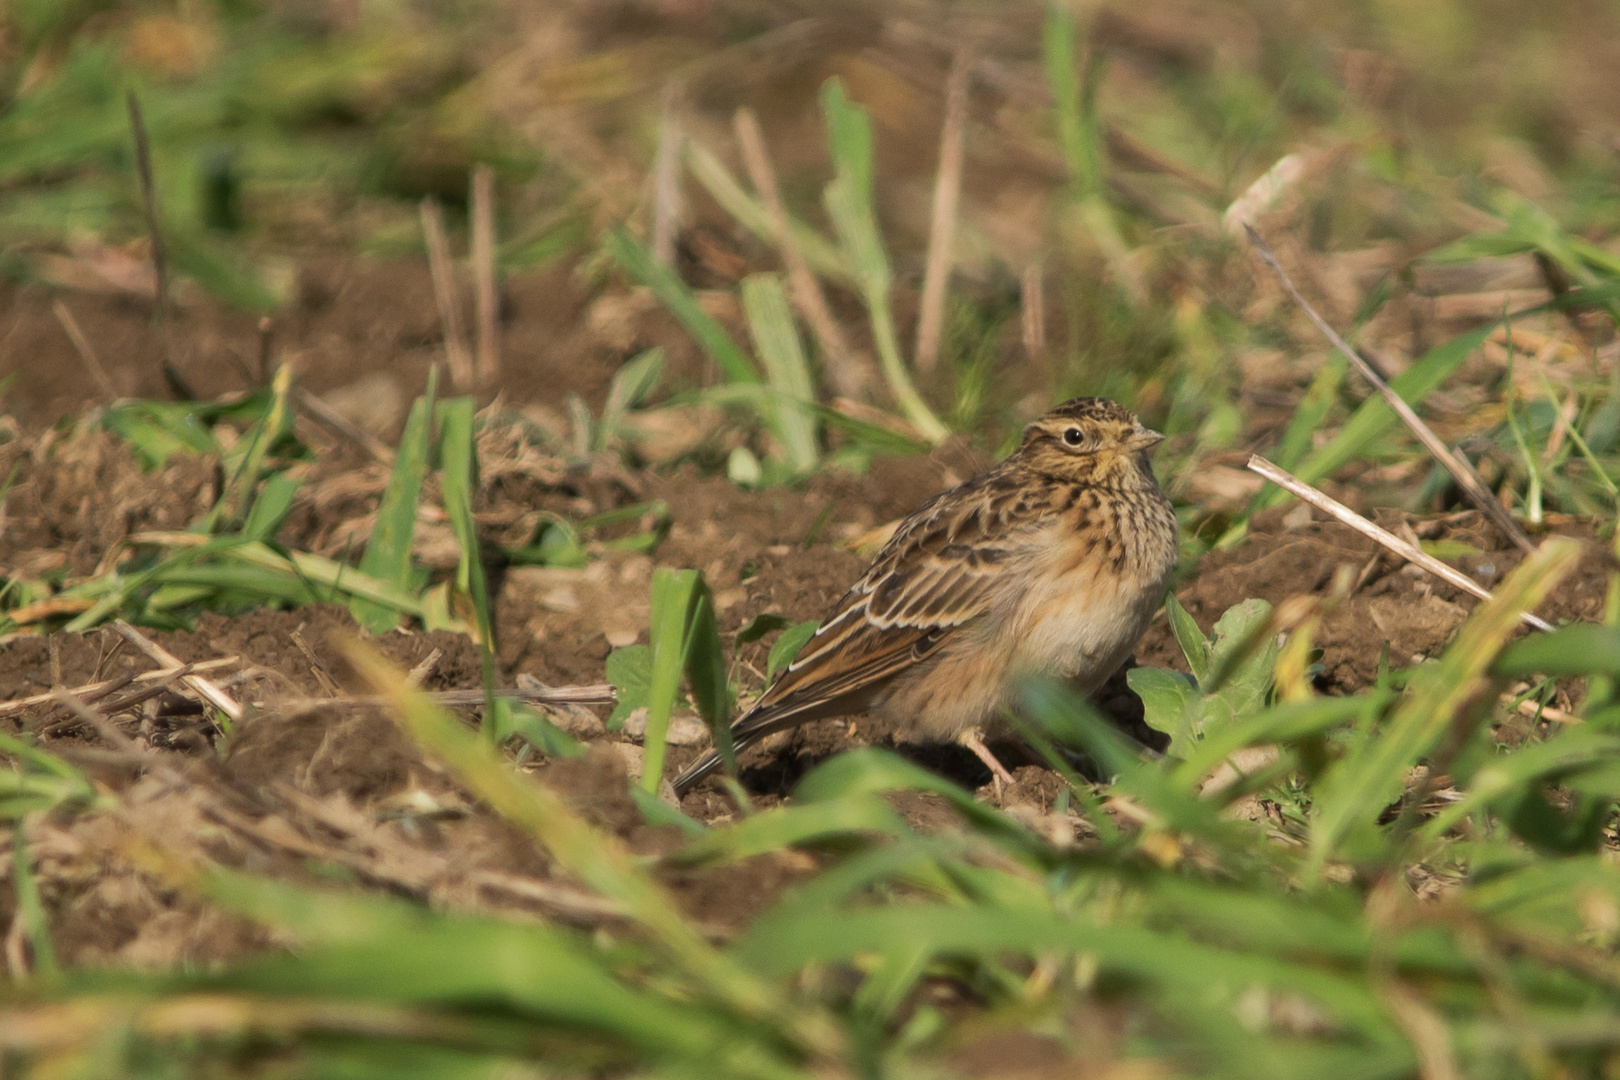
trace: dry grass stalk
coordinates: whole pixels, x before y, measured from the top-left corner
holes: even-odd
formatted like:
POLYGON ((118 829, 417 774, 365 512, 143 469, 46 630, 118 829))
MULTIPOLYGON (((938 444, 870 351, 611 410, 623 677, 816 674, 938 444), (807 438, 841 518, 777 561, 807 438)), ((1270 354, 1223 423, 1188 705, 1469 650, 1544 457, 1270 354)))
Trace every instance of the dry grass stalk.
POLYGON ((339 697, 343 692, 325 664, 314 651, 303 636, 300 628, 293 630, 289 636, 294 645, 304 657, 322 690, 331 697, 339 697))
MULTIPOLYGON (((398 840, 394 832, 380 827, 369 814, 340 797, 319 799, 285 782, 274 782, 273 793, 293 814, 285 815, 290 824, 302 825, 300 818, 320 826, 322 830, 345 839, 335 846, 315 840, 307 828, 301 833, 286 829, 255 831, 255 835, 294 852, 346 866, 379 883, 429 897, 449 895, 463 874, 477 888, 501 891, 547 908, 551 913, 574 922, 589 924, 624 916, 623 904, 549 881, 495 871, 459 869, 451 860, 398 840)), ((239 819, 229 824, 254 828, 254 821, 239 819)))
POLYGON ((79 719, 90 726, 109 744, 119 752, 137 759, 145 758, 149 751, 126 735, 105 715, 91 707, 67 690, 58 689, 52 693, 55 701, 65 707, 79 719))
POLYGON ((89 341, 63 300, 55 299, 51 309, 104 395, 109 401, 117 399, 119 395, 89 341))
MULTIPOLYGON (((1248 468, 1371 539, 1412 563, 1482 600, 1492 600, 1492 594, 1465 574, 1429 555, 1413 544, 1389 532, 1315 488, 1258 455, 1252 455, 1248 462, 1248 468)), ((1554 628, 1545 621, 1527 612, 1520 614, 1521 620, 1538 630, 1550 631, 1554 628)))
POLYGON ((439 662, 443 656, 443 649, 435 647, 423 660, 410 670, 406 677, 406 684, 414 688, 420 687, 425 680, 435 671, 439 662))
POLYGON ((293 387, 293 402, 311 419, 333 433, 352 442, 376 461, 391 468, 395 458, 394 451, 380 440, 351 422, 323 399, 299 384, 293 387))
MULTIPOLYGON (((245 714, 242 706, 206 677, 193 673, 184 677, 184 681, 193 691, 220 710, 233 722, 239 722, 245 714)), ((120 618, 111 624, 117 632, 147 656, 168 668, 183 668, 184 663, 120 618)))
POLYGON ((161 372, 172 393, 181 400, 194 400, 196 395, 175 366, 173 340, 169 317, 169 284, 166 251, 159 220, 149 141, 139 101, 133 89, 127 92, 127 103, 144 215, 147 223, 156 286, 157 310, 164 352, 161 372))
MULTIPOLYGON (((180 668, 166 669, 157 673, 157 678, 140 689, 120 697, 99 700, 95 710, 107 717, 131 710, 140 705, 167 692, 173 683, 192 673, 195 665, 187 664, 180 668)), ((71 718, 67 721, 54 723, 39 729, 37 735, 55 737, 78 726, 79 721, 71 718)))
POLYGON ((499 297, 495 253, 494 173, 487 164, 480 163, 473 168, 471 176, 471 195, 472 239, 471 253, 477 317, 476 360, 479 385, 488 386, 498 383, 501 364, 499 329, 499 297))
POLYGON ((464 391, 472 388, 474 382, 471 358, 461 323, 460 301, 443 220, 443 213, 436 199, 430 196, 421 201, 420 212, 436 302, 439 309, 451 384, 457 390, 464 391))
POLYGON ((673 265, 682 209, 679 179, 680 149, 684 138, 677 112, 677 92, 673 85, 664 92, 659 139, 653 170, 653 214, 651 245, 653 257, 665 265, 673 265))
POLYGON ((259 387, 270 386, 274 343, 273 334, 274 323, 269 316, 262 316, 258 323, 257 380, 259 387))
MULTIPOLYGON (((181 669, 165 668, 136 674, 126 673, 110 679, 68 688, 66 692, 87 703, 98 701, 133 683, 167 682, 176 677, 179 670, 186 673, 210 671, 238 664, 242 658, 233 656, 183 665, 181 669)), ((58 692, 54 690, 0 703, 0 718, 7 718, 56 701, 58 692)))
MULTIPOLYGON (((609 684, 588 684, 576 686, 535 688, 527 687, 494 689, 494 696, 544 706, 585 705, 611 705, 617 702, 615 689, 609 684)), ((335 709, 383 707, 389 705, 392 699, 377 695, 356 695, 294 700, 281 703, 290 716, 335 709)), ((438 705, 448 707, 474 707, 483 705, 487 699, 482 688, 433 692, 422 692, 422 696, 438 705)))
POLYGON ((1032 262, 1025 268, 1021 277, 1021 301, 1022 337, 1027 356, 1032 360, 1039 360, 1046 355, 1045 313, 1044 308, 1044 271, 1040 262, 1032 262))
MULTIPOLYGON (((1542 705, 1538 701, 1528 699, 1518 702, 1516 708, 1520 714, 1530 718, 1561 724, 1573 724, 1582 722, 1580 717, 1555 707, 1542 705)), ((1511 702, 1515 695, 1505 694, 1500 697, 1503 702, 1511 702)))
POLYGON ((958 49, 954 55, 947 83, 939 162, 933 195, 930 236, 920 305, 914 363, 918 371, 929 372, 937 366, 944 319, 946 292, 950 274, 963 169, 964 141, 971 62, 967 49, 958 49))
POLYGON ((1463 491, 1517 547, 1526 552, 1534 550, 1534 545, 1502 504, 1484 485, 1471 467, 1462 463, 1417 414, 1359 354, 1316 311, 1304 298, 1269 247, 1252 226, 1245 223, 1244 228, 1250 242, 1293 300, 1328 339, 1379 393, 1436 460, 1447 470, 1463 491))
POLYGON ((1253 182, 1244 193, 1231 203, 1222 215, 1222 225, 1235 237, 1247 230, 1252 242, 1258 243, 1251 223, 1275 202, 1305 174, 1307 163, 1305 154, 1289 153, 1274 163, 1272 167, 1253 182))
POLYGON ((828 304, 820 283, 806 261, 793 234, 758 120, 753 111, 745 107, 734 113, 734 128, 751 181, 769 215, 772 231, 787 273, 792 304, 814 334, 821 348, 824 372, 835 395, 851 398, 860 398, 871 382, 868 373, 859 362, 828 304))

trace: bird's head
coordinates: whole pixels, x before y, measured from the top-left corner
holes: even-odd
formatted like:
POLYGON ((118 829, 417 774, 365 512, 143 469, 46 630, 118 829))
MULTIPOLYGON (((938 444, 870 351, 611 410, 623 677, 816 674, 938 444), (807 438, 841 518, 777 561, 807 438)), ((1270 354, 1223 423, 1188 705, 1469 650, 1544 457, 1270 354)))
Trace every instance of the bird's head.
POLYGON ((1019 453, 1030 468, 1059 480, 1115 487, 1129 487, 1155 483, 1146 452, 1164 437, 1142 425, 1132 413, 1110 400, 1084 396, 1063 403, 1026 427, 1019 453))

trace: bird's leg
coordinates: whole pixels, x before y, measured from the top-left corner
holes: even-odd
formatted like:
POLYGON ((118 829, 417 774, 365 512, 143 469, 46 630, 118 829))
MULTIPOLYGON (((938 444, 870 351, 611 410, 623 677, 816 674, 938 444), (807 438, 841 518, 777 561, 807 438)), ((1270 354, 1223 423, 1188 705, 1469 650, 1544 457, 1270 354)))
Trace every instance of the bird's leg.
POLYGON ((1016 784, 1014 777, 991 752, 981 739, 977 731, 971 730, 962 734, 958 739, 958 743, 968 749, 990 769, 998 786, 1003 783, 1010 785, 1016 784))

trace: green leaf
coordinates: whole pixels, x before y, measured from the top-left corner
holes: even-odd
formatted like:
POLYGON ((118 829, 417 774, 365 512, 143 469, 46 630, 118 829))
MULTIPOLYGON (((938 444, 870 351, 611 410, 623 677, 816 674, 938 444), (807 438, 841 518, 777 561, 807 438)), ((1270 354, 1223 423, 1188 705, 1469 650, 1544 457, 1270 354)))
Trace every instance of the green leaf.
POLYGON ((625 414, 631 409, 637 407, 657 386, 662 376, 664 363, 664 354, 661 347, 655 347, 635 356, 620 366, 610 382, 608 393, 603 405, 601 418, 594 431, 592 440, 596 451, 604 450, 617 435, 625 414))
POLYGON ((210 427, 196 409, 187 404, 150 401, 136 401, 107 410, 102 417, 102 424, 129 443, 145 468, 161 468, 176 453, 208 454, 217 452, 219 448, 210 427))
POLYGON ((607 250, 627 273, 650 288, 658 299, 693 337, 704 351, 720 368, 729 381, 756 384, 761 381, 755 367, 728 332, 701 308, 689 287, 668 267, 656 261, 619 225, 610 230, 606 239, 607 250))
POLYGON ((802 475, 815 470, 819 457, 816 416, 805 404, 815 398, 813 380, 780 276, 763 272, 743 279, 740 288, 742 303, 758 355, 765 366, 768 386, 776 393, 771 414, 773 430, 791 469, 802 475))
POLYGON ((632 711, 647 705, 652 669, 652 650, 648 645, 633 644, 615 649, 607 658, 605 666, 605 679, 616 689, 617 703, 606 721, 609 730, 617 730, 632 711))
MULTIPOLYGON (((422 488, 428 465, 436 392, 437 368, 431 370, 426 394, 415 401, 408 415, 389 482, 378 508, 377 517, 359 564, 362 572, 407 590, 413 585, 410 555, 422 488)), ((386 632, 397 624, 398 612, 356 598, 349 607, 356 622, 374 634, 386 632)))
POLYGON ((1192 740, 1190 714, 1198 697, 1196 686, 1176 672, 1150 667, 1136 667, 1126 671, 1128 685, 1143 701, 1145 722, 1154 729, 1171 736, 1170 756, 1185 759, 1192 740))
POLYGON ((585 756, 587 748, 554 724, 543 715, 522 702, 506 697, 496 697, 494 705, 494 737, 497 744, 515 736, 521 738, 537 751, 549 757, 562 758, 575 758, 585 756))
POLYGON ((1620 677, 1620 628, 1578 622, 1549 633, 1535 634, 1509 644, 1490 667, 1493 674, 1505 678, 1521 678, 1533 676, 1573 677, 1597 675, 1620 677))
POLYGON ((757 641, 773 631, 784 629, 792 625, 792 621, 779 614, 767 612, 755 616, 734 636, 734 645, 737 647, 757 641))
POLYGON ((1185 761, 1199 741, 1262 711, 1269 695, 1278 647, 1274 635, 1263 635, 1272 608, 1263 600, 1250 599, 1228 609, 1216 623, 1212 640, 1206 640, 1191 618, 1171 596, 1167 602, 1170 624, 1191 666, 1199 675, 1195 685, 1172 672, 1153 668, 1134 668, 1127 672, 1127 683, 1143 699, 1148 725, 1171 736, 1168 756, 1185 761))
POLYGON ((647 696, 648 719, 645 739, 642 784, 647 791, 656 791, 661 778, 668 721, 676 700, 682 673, 687 676, 697 708, 715 732, 723 734, 730 705, 730 691, 725 676, 723 653, 714 619, 712 600, 698 571, 658 569, 653 575, 650 623, 651 670, 647 696))
POLYGON ((778 672, 790 665, 799 652, 814 635, 820 624, 814 620, 797 623, 785 630, 772 646, 767 661, 767 679, 773 679, 778 672))
MULTIPOLYGON (((1315 483, 1369 450, 1397 421, 1396 414, 1379 394, 1371 394, 1327 443, 1306 456, 1293 472, 1306 483, 1315 483)), ((1459 368, 1497 327, 1492 323, 1460 336, 1432 349, 1390 382, 1391 388, 1402 398, 1415 407, 1459 368)), ((1285 491, 1274 488, 1257 498, 1261 508, 1279 504, 1289 497, 1285 491)))
POLYGON ((579 568, 586 566, 589 561, 588 553, 576 528, 565 520, 543 518, 539 527, 539 533, 537 543, 517 553, 521 561, 556 567, 579 568))
POLYGON ((1168 622, 1195 679, 1202 681, 1207 678, 1211 668, 1211 655, 1208 641, 1191 616, 1180 604, 1172 592, 1166 596, 1166 610, 1168 622))
POLYGON ((299 481, 282 472, 275 472, 265 479, 241 528, 241 535, 248 539, 268 542, 273 541, 276 533, 289 512, 301 486, 299 481))
POLYGON ((1216 721, 1227 721, 1259 711, 1269 693, 1278 649, 1276 634, 1266 632, 1272 606, 1264 600, 1248 599, 1227 609, 1215 625, 1210 649, 1211 665, 1209 682, 1219 684, 1207 697, 1221 706, 1217 711, 1206 706, 1200 729, 1216 721))

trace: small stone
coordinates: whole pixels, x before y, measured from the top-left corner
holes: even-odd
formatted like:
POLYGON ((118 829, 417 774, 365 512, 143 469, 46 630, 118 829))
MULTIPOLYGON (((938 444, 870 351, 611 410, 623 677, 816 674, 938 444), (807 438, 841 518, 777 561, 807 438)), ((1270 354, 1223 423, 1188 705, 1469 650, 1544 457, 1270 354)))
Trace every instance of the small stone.
MULTIPOLYGON (((708 729, 702 722, 688 715, 675 715, 670 718, 665 739, 666 744, 680 746, 698 745, 708 739, 708 729)), ((621 730, 624 735, 639 742, 645 740, 649 713, 645 706, 634 710, 626 717, 621 730)))

